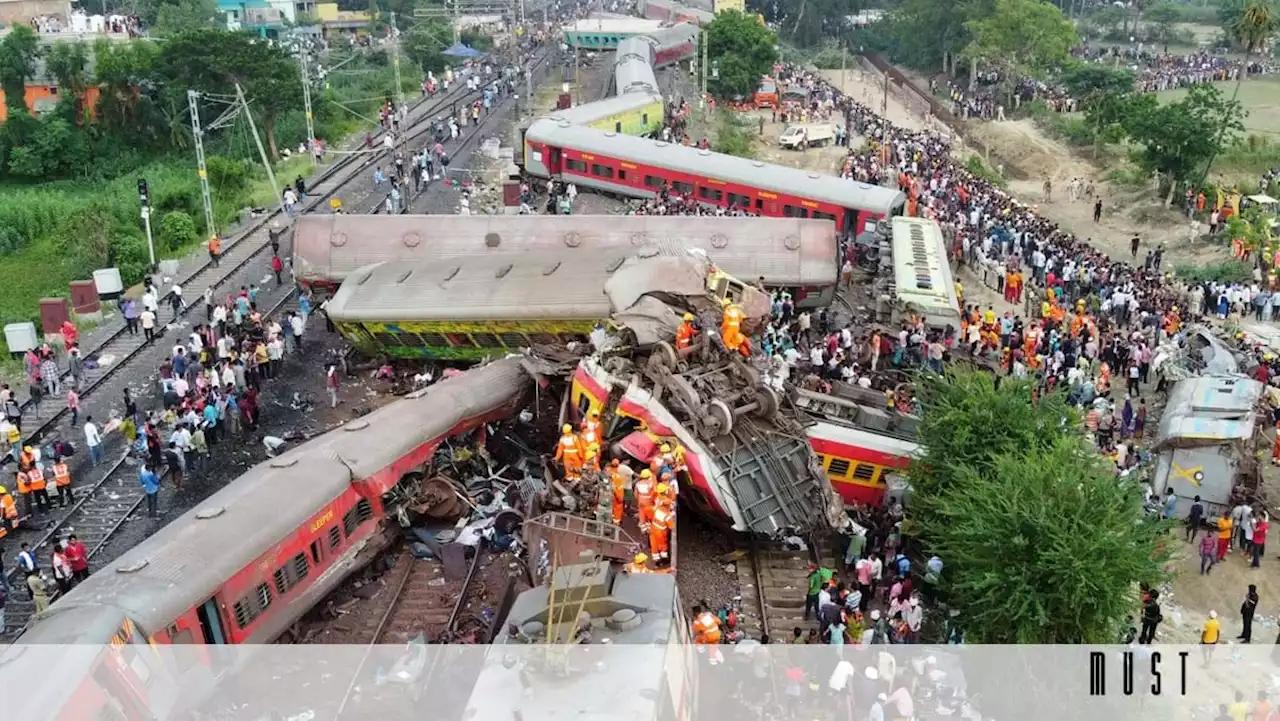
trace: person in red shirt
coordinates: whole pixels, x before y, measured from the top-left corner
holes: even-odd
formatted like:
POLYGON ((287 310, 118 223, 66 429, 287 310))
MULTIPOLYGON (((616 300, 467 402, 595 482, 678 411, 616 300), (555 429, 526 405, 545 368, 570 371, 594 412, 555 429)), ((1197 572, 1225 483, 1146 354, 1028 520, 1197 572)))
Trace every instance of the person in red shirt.
POLYGON ((1261 518, 1256 522, 1252 539, 1253 544, 1252 551, 1252 558, 1251 567, 1258 568, 1265 549, 1266 539, 1269 526, 1269 517, 1264 511, 1261 518))
POLYGON ((282 279, 283 263, 278 254, 273 254, 271 261, 271 267, 276 279, 278 288, 282 283, 282 279))
POLYGON ((89 577, 87 551, 84 544, 74 535, 70 535, 64 549, 65 555, 72 571, 72 582, 77 583, 89 577))

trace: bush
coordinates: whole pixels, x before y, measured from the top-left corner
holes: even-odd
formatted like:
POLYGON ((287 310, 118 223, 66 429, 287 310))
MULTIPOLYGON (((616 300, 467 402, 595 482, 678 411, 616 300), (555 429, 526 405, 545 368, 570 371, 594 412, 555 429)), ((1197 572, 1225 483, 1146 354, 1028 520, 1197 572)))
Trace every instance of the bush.
POLYGON ((111 246, 111 264, 118 268, 126 287, 140 282, 147 273, 149 268, 149 252, 145 239, 137 236, 125 236, 114 240, 111 246))
POLYGON ((995 171, 987 166, 982 157, 973 153, 967 159, 965 163, 966 170, 974 176, 983 179, 1000 187, 1006 187, 1007 181, 995 171))
POLYGON ((723 111, 721 115, 717 134, 715 140, 712 144, 712 151, 745 158, 753 158, 753 136, 746 132, 734 122, 733 113, 728 111, 723 111))
POLYGON ((181 211, 173 211, 164 215, 160 224, 160 237, 168 248, 172 250, 177 250, 185 246, 192 245, 199 241, 199 236, 195 223, 190 215, 181 211))
POLYGON ((1175 267, 1176 276, 1180 279, 1192 282, 1213 281, 1230 283, 1235 282, 1248 283, 1252 278, 1252 267, 1248 263, 1232 259, 1206 265, 1179 265, 1175 267))
POLYGON ((221 192, 235 192, 245 189, 248 185, 251 170, 248 163, 243 160, 229 158, 213 154, 206 159, 206 167, 210 186, 217 189, 221 192))

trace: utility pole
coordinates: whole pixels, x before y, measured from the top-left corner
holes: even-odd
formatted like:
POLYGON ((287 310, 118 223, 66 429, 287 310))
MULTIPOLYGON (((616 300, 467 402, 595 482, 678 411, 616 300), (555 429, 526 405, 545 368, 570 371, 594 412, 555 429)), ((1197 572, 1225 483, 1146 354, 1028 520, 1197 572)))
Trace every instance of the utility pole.
POLYGON ((453 8, 453 19, 452 23, 453 29, 453 42, 456 46, 460 41, 460 4, 461 0, 452 0, 453 8))
POLYGON ((205 217, 207 236, 211 238, 217 235, 213 214, 209 185, 207 176, 206 159, 203 144, 203 133, 200 122, 198 102, 199 94, 196 90, 188 90, 189 111, 198 165, 198 175, 200 183, 203 209, 205 217))
POLYGON ((304 48, 299 54, 299 61, 301 70, 308 150, 313 160, 313 165, 318 165, 318 158, 315 147, 315 137, 311 99, 309 74, 307 56, 307 52, 304 48))
POLYGON ((237 82, 236 86, 236 96, 249 123, 250 129, 277 201, 283 206, 283 198, 275 176, 274 171, 258 133, 249 107, 241 87, 237 82))
POLYGON ((138 191, 140 199, 140 214, 143 221, 147 239, 150 263, 149 267, 151 271, 154 271, 156 263, 152 230, 150 220, 150 213, 149 190, 147 181, 143 178, 138 178, 137 183, 138 191))
POLYGON ((708 65, 707 36, 705 29, 700 36, 700 81, 699 110, 704 109, 706 105, 708 65))
POLYGON ((397 112, 404 104, 403 92, 401 78, 399 52, 399 30, 396 24, 396 14, 393 10, 390 15, 392 38, 393 43, 392 52, 392 60, 396 93, 397 112))

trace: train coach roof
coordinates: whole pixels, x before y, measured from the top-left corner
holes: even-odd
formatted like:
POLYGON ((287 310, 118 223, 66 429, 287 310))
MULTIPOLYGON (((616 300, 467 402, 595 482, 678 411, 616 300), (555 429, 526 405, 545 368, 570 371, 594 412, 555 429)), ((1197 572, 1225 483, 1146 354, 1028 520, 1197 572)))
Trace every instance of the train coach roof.
POLYGON ((294 222, 294 272, 301 281, 341 281, 357 269, 384 261, 407 262, 434 260, 440 264, 456 258, 483 256, 517 256, 531 251, 590 256, 606 249, 621 249, 629 253, 646 244, 657 243, 704 249, 721 269, 749 283, 762 276, 777 285, 818 285, 835 283, 838 276, 838 243, 833 222, 822 220, 786 218, 708 217, 626 215, 520 216, 305 215, 294 222))
MULTIPOLYGON (((50 614, 20 638, 22 643, 67 642, 46 634, 64 632, 73 622, 80 606, 111 606, 125 611, 147 634, 163 630, 173 619, 212 596, 222 584, 258 556, 278 543, 290 530, 300 527, 326 504, 350 488, 350 469, 307 451, 312 443, 259 465, 101 570, 97 571, 51 607, 50 614)), ((101 637, 82 639, 83 643, 103 642, 101 637)), ((84 628, 86 634, 103 629, 84 628)))
POLYGON ((527 254, 514 257, 484 256, 414 264, 383 263, 352 274, 328 303, 327 312, 334 321, 476 321, 496 319, 566 319, 595 320, 610 317, 612 309, 603 286, 623 261, 600 255, 565 258, 565 254, 527 254))
POLYGON ((504 359, 445 379, 260 464, 75 587, 21 637, 20 643, 106 643, 126 614, 148 634, 162 631, 170 621, 211 597, 223 583, 303 525, 330 502, 351 488, 352 480, 372 477, 433 438, 445 435, 462 421, 492 410, 521 391, 528 380, 517 359, 504 359))
MULTIPOLYGON (((575 124, 586 125, 611 116, 636 111, 646 106, 656 104, 660 106, 663 101, 661 95, 652 92, 638 91, 612 97, 602 100, 555 111, 552 117, 568 120, 575 124)), ((661 109, 654 117, 650 118, 650 122, 658 122, 661 117, 661 109)))
POLYGON ((526 131, 526 139, 562 148, 682 171, 695 176, 705 176, 825 202, 844 207, 859 207, 887 216, 895 207, 905 203, 905 196, 900 191, 850 180, 713 152, 683 145, 595 130, 549 119, 539 119, 526 131))
POLYGON ((565 34, 572 33, 633 34, 645 34, 659 30, 662 26, 661 21, 628 17, 624 18, 612 18, 599 17, 578 20, 564 29, 565 34))

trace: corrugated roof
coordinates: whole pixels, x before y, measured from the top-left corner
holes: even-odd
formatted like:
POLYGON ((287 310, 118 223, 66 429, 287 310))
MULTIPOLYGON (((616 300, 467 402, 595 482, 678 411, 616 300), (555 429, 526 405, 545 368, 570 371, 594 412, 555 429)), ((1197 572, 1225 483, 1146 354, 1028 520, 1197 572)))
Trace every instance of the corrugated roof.
POLYGON ((525 134, 527 139, 538 143, 640 163, 655 164, 665 168, 687 171, 693 175, 746 184, 763 189, 825 202, 847 208, 864 208, 887 217, 895 207, 905 204, 905 195, 897 190, 759 161, 722 154, 674 143, 620 135, 544 118, 534 122, 525 134))

